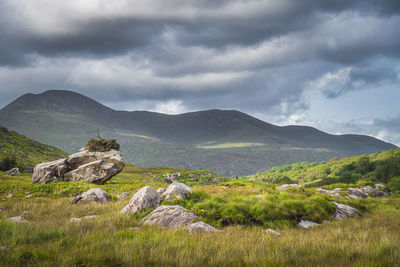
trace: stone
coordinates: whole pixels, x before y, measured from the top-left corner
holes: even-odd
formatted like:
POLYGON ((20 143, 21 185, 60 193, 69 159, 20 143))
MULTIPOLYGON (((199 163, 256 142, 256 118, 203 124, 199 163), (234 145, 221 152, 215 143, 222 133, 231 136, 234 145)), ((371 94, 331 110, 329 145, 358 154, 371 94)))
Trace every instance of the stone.
POLYGON ((276 190, 280 191, 284 191, 290 189, 290 188, 297 189, 302 189, 302 186, 297 184, 284 184, 278 187, 276 187, 276 190))
POLYGON ((7 198, 13 198, 14 197, 11 193, 7 195, 7 198))
POLYGON ((84 181, 97 184, 103 184, 116 175, 124 168, 125 164, 119 151, 113 150, 106 152, 90 152, 87 150, 83 150, 74 154, 73 154, 66 158, 51 162, 45 162, 37 165, 34 170, 32 178, 32 182, 35 183, 39 182, 44 183, 62 181, 68 181, 72 182, 77 181, 84 181))
POLYGON ((2 246, 0 246, 0 251, 8 251, 9 249, 9 248, 2 246))
POLYGON ((140 211, 150 208, 153 208, 158 207, 162 199, 162 198, 154 188, 150 186, 146 186, 141 189, 137 192, 135 194, 131 199, 129 203, 121 210, 121 213, 124 213, 135 214, 140 211))
POLYGON ((266 229, 264 232, 268 234, 274 235, 279 237, 283 235, 282 234, 274 230, 269 228, 270 229, 266 229))
POLYGON ((180 182, 174 181, 176 182, 171 183, 163 194, 163 197, 166 199, 170 199, 174 198, 179 199, 185 199, 189 197, 191 193, 192 189, 188 186, 180 182))
POLYGON ((165 191, 165 189, 163 188, 158 188, 157 191, 160 195, 164 193, 165 191))
MULTIPOLYGON (((364 198, 368 198, 368 194, 367 194, 360 189, 356 188, 348 188, 349 192, 350 190, 350 195, 352 195, 358 197, 364 198)), ((353 196, 352 198, 354 198, 353 196)))
POLYGON ((335 202, 332 203, 335 204, 336 208, 335 212, 334 213, 331 218, 335 220, 341 220, 346 218, 350 218, 357 215, 361 217, 361 213, 356 209, 350 206, 342 204, 335 202))
POLYGON ((202 221, 196 221, 198 222, 191 223, 184 228, 191 232, 202 233, 209 232, 224 232, 202 221))
POLYGON ((32 183, 38 183, 36 182, 45 183, 61 181, 63 180, 63 178, 64 174, 68 172, 69 168, 66 161, 67 160, 65 157, 64 159, 60 159, 55 161, 50 162, 46 162, 38 164, 34 169, 32 177, 32 183))
POLYGON ((6 175, 11 176, 16 176, 21 175, 19 168, 15 167, 17 168, 13 168, 7 171, 6 170, 6 175))
POLYGON ((80 222, 83 220, 79 218, 72 218, 68 221, 71 222, 80 222))
POLYGON ((326 194, 336 197, 341 197, 339 193, 337 192, 340 192, 341 188, 337 188, 333 190, 330 190, 319 188, 317 190, 318 193, 326 194))
POLYGON ((107 193, 107 192, 100 188, 94 188, 82 193, 82 194, 75 197, 69 202, 73 204, 79 203, 77 204, 82 204, 90 202, 105 203, 103 202, 111 201, 112 199, 107 193))
POLYGON ((126 192, 122 193, 122 194, 118 196, 118 199, 123 199, 127 197, 130 197, 130 194, 127 192, 126 192))
POLYGON ((299 227, 304 229, 308 229, 315 226, 320 225, 314 222, 309 221, 301 219, 301 220, 298 224, 299 227))
POLYGON ((384 191, 383 191, 378 187, 364 186, 366 187, 362 187, 359 189, 366 194, 371 197, 387 197, 390 195, 384 191))
POLYGON ((11 217, 7 219, 7 221, 20 223, 24 223, 29 222, 22 217, 20 216, 14 216, 16 217, 11 217))
POLYGON ((198 220, 199 218, 198 216, 188 211, 181 206, 176 205, 172 206, 162 205, 152 211, 149 215, 144 218, 144 224, 149 225, 155 225, 164 227, 169 228, 178 228, 183 227, 198 220))
POLYGON ((79 218, 75 218, 75 217, 70 219, 69 222, 80 222, 84 220, 88 220, 93 219, 98 217, 98 215, 90 215, 88 216, 81 217, 79 218))
POLYGON ((26 195, 25 198, 31 198, 33 196, 30 194, 28 195, 26 195))
POLYGON ((2 212, 6 210, 2 207, 0 207, 0 212, 2 212))

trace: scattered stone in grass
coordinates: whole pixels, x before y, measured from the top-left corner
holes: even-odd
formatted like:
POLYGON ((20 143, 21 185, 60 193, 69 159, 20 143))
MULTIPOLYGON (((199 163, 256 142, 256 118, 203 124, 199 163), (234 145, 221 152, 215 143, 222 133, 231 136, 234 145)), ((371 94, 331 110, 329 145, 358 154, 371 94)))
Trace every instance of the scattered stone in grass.
POLYGON ((135 231, 139 231, 140 229, 140 227, 129 227, 128 230, 135 231))
POLYGON ((11 217, 6 220, 10 222, 24 223, 29 222, 22 217, 20 216, 14 216, 16 217, 11 217))
POLYGON ((2 212, 6 210, 2 207, 0 207, 0 212, 2 212))
POLYGON ((72 204, 82 204, 90 202, 105 203, 103 202, 111 201, 112 199, 107 193, 107 192, 100 188, 94 188, 82 193, 82 194, 75 197, 69 202, 72 204))
POLYGON ((135 194, 131 199, 129 203, 121 210, 121 213, 124 213, 135 214, 140 211, 150 208, 153 208, 158 207, 162 199, 162 198, 159 194, 154 188, 150 186, 146 186, 141 189, 137 192, 135 194))
POLYGON ((298 224, 299 227, 304 229, 308 229, 315 226, 320 225, 318 224, 317 223, 305 220, 302 219, 298 224))
POLYGON ((30 194, 28 195, 26 195, 25 198, 31 198, 33 196, 30 194))
POLYGON ((21 175, 19 168, 15 167, 17 168, 13 168, 7 171, 6 170, 6 175, 11 176, 16 176, 21 175))
POLYGON ((341 192, 341 188, 337 188, 333 190, 328 190, 320 188, 318 188, 317 191, 319 193, 326 194, 336 197, 341 197, 339 193, 340 190, 341 192))
POLYGON ((84 220, 88 220, 93 219, 98 217, 98 215, 88 215, 90 216, 85 216, 78 218, 75 217, 70 219, 69 222, 80 222, 84 220))
POLYGON ((185 227, 189 232, 203 233, 208 232, 225 232, 223 231, 218 229, 202 221, 199 221, 192 223, 185 227))
POLYGON ((177 181, 176 181, 171 184, 170 184, 166 190, 163 194, 166 200, 174 198, 179 199, 185 199, 190 195, 192 190, 191 187, 187 186, 187 185, 177 181))
POLYGON ((181 206, 177 205, 171 206, 164 205, 159 207, 152 211, 149 215, 144 218, 144 224, 149 225, 153 225, 162 226, 168 228, 177 228, 185 226, 190 223, 195 221, 199 219, 198 216, 188 211, 181 206))
POLYGON ((7 195, 7 198, 14 198, 14 197, 11 193, 7 195))
POLYGON ((269 228, 270 229, 267 229, 264 231, 265 233, 274 235, 279 237, 283 235, 282 234, 274 230, 269 228))
POLYGON ((360 189, 356 188, 348 188, 348 189, 350 192, 349 197, 353 198, 354 199, 361 197, 362 198, 368 198, 368 194, 367 194, 360 189))
POLYGON ((0 246, 0 251, 7 251, 10 249, 4 246, 0 246))
POLYGON ((118 196, 118 199, 123 199, 127 197, 130 197, 130 194, 127 192, 125 192, 123 193, 118 196))
POLYGON ((80 222, 83 220, 79 218, 72 218, 68 221, 71 222, 80 222))
POLYGON ((336 208, 336 209, 333 215, 332 214, 332 219, 339 220, 352 217, 356 215, 361 216, 362 216, 360 212, 356 209, 350 206, 342 204, 335 202, 332 203, 335 204, 336 208))
POLYGON ((260 194, 259 194, 254 196, 257 198, 262 198, 264 196, 260 194))

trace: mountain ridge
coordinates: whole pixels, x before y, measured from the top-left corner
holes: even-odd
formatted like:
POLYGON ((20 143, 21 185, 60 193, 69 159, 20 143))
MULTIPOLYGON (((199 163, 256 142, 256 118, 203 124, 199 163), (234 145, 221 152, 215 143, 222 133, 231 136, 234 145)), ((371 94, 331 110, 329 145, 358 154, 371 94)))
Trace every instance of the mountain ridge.
POLYGON ((114 110, 84 95, 70 91, 49 90, 39 94, 26 94, 16 99, 0 111, 0 123, 34 139, 58 147, 70 153, 84 145, 88 138, 95 136, 99 130, 110 138, 116 138, 121 144, 128 160, 139 165, 166 165, 179 168, 208 169, 226 175, 244 175, 267 169, 273 166, 302 161, 322 161, 331 158, 373 153, 397 147, 375 138, 361 135, 333 135, 308 126, 277 126, 260 120, 240 111, 215 109, 171 115, 147 111, 128 111, 114 110))

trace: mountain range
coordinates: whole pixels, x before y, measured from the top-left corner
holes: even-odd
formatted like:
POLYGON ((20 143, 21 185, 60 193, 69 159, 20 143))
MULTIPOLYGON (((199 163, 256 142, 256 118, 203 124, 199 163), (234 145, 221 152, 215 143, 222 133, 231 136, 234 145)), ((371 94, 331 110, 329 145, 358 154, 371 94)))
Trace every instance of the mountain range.
POLYGON ((72 153, 84 146, 88 138, 96 137, 99 130, 107 138, 115 138, 121 145, 121 149, 126 160, 138 166, 169 166, 178 168, 201 169, 208 169, 227 176, 249 175, 275 166, 303 161, 323 161, 335 157, 345 157, 377 152, 396 148, 396 146, 369 136, 357 135, 332 135, 307 126, 275 126, 235 110, 209 110, 173 115, 144 111, 117 111, 103 105, 85 96, 71 91, 51 90, 40 94, 25 94, 0 110, 0 124, 36 140, 59 148, 67 152, 72 153))

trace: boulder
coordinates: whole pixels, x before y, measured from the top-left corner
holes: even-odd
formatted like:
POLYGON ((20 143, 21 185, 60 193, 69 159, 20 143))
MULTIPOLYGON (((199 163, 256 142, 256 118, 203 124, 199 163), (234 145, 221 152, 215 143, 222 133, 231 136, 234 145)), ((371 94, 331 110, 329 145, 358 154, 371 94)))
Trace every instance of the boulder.
POLYGON ((127 197, 130 197, 130 194, 127 192, 126 192, 122 193, 122 194, 118 196, 118 199, 123 199, 127 197))
POLYGON ((202 221, 196 221, 198 222, 191 223, 185 227, 189 232, 203 233, 208 232, 224 232, 202 221))
POLYGON ((270 229, 266 229, 264 232, 267 234, 269 234, 274 235, 279 237, 283 235, 282 234, 274 230, 269 228, 270 229))
POLYGON ((65 157, 64 159, 60 159, 55 161, 50 162, 46 162, 38 164, 34 169, 32 179, 32 183, 36 183, 39 182, 44 183, 55 182, 63 180, 64 174, 68 172, 69 168, 66 161, 67 160, 65 157))
POLYGON ((29 222, 22 217, 20 216, 14 216, 16 217, 11 217, 6 220, 10 222, 24 223, 29 222))
POLYGON ((335 202, 332 203, 335 204, 336 208, 335 212, 334 213, 331 218, 335 220, 341 220, 343 219, 352 217, 356 215, 361 216, 361 213, 356 209, 350 206, 342 204, 335 202))
POLYGON ((299 227, 304 229, 308 229, 315 226, 320 225, 314 222, 309 221, 301 219, 301 220, 298 224, 299 227))
POLYGON ((16 176, 21 175, 19 168, 15 167, 17 168, 13 168, 7 171, 6 170, 6 175, 11 176, 16 176))
POLYGON ((164 193, 165 191, 165 189, 163 188, 158 188, 157 191, 160 195, 164 193))
POLYGON ((302 186, 297 184, 284 184, 278 187, 276 187, 276 190, 280 191, 284 191, 290 189, 290 188, 297 189, 302 189, 302 186))
POLYGON ((103 203, 111 200, 112 199, 103 189, 99 188, 94 188, 85 192, 80 195, 77 196, 70 201, 70 203, 75 204, 77 203, 80 204, 91 202, 103 203))
POLYGON ((370 186, 361 187, 360 190, 366 194, 370 197, 388 197, 389 195, 388 193, 380 189, 380 186, 376 186, 375 184, 375 188, 370 186))
POLYGON ((113 150, 106 152, 90 152, 87 150, 82 150, 79 152, 71 155, 67 158, 51 162, 42 163, 36 166, 33 173, 32 180, 33 183, 42 182, 42 183, 62 181, 84 181, 99 184, 103 184, 124 169, 125 164, 119 151, 113 150))
POLYGON ((368 194, 367 194, 360 189, 356 188, 348 188, 348 189, 350 192, 349 196, 354 199, 359 197, 364 198, 368 198, 368 194))
POLYGON ((7 195, 7 198, 13 198, 14 197, 11 193, 7 195))
POLYGON ((187 198, 190 194, 192 190, 191 187, 188 186, 180 182, 179 182, 176 181, 171 184, 168 187, 163 194, 164 198, 166 199, 170 199, 174 198, 179 199, 183 199, 187 198))
POLYGON ((162 205, 154 210, 147 216, 145 218, 144 224, 149 225, 155 225, 164 227, 169 228, 178 228, 183 227, 198 220, 199 218, 198 216, 188 211, 181 206, 176 205, 170 206, 162 205))
POLYGON ((326 194, 336 197, 341 197, 339 193, 341 190, 341 188, 337 188, 333 190, 321 189, 323 188, 318 188, 317 191, 319 193, 326 194))
POLYGON ((153 208, 158 207, 162 199, 162 198, 154 188, 150 186, 146 186, 141 189, 137 192, 135 194, 131 199, 129 203, 121 210, 121 213, 124 213, 135 214, 140 211, 150 208, 153 208))

